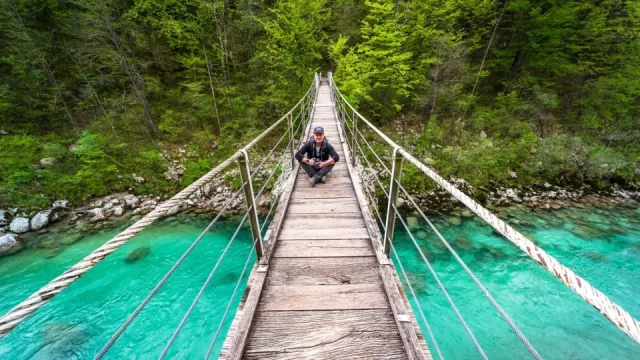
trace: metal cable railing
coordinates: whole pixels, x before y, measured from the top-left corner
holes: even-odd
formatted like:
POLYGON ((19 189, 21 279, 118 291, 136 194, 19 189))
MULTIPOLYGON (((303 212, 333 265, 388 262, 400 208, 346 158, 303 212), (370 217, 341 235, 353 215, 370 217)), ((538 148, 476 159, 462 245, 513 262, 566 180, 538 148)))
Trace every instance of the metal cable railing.
MULTIPOLYGON (((248 256, 233 292, 228 302, 222 317, 217 328, 213 338, 208 349, 205 359, 207 360, 209 359, 220 333, 226 319, 230 311, 232 305, 239 289, 239 286, 243 278, 256 245, 255 240, 251 249, 248 256)), ((261 231, 263 231, 274 208, 277 201, 274 200, 269 210, 261 228, 261 231)))
POLYGON ((101 359, 144 308, 177 269, 184 261, 204 236, 217 222, 225 211, 240 194, 243 190, 241 189, 234 193, 231 199, 229 199, 218 214, 192 243, 187 249, 143 300, 129 317, 125 321, 117 331, 112 336, 95 357, 95 359, 101 359))
MULTIPOLYGON (((239 163, 242 177, 247 176, 248 178, 241 186, 241 187, 227 203, 212 222, 192 244, 148 295, 138 307, 112 337, 97 355, 96 359, 102 358, 153 297, 199 242, 207 231, 211 228, 226 209, 243 190, 248 207, 244 216, 204 283, 161 353, 160 358, 164 358, 185 324, 217 270, 219 266, 231 245, 237 236, 242 226, 251 213, 256 211, 256 206, 255 199, 260 197, 279 168, 288 149, 293 146, 293 138, 290 139, 279 160, 264 183, 258 194, 254 196, 252 187, 251 174, 256 174, 282 142, 285 136, 293 134, 292 128, 288 128, 283 135, 272 148, 268 154, 252 173, 248 168, 243 171, 243 164, 239 163), (247 191, 247 186, 252 189, 247 191), (247 198, 247 193, 252 196, 247 198)), ((256 232, 260 235, 254 237, 254 248, 257 243, 262 241, 261 228, 256 232)), ((245 157, 244 168, 248 166, 246 150, 244 153, 245 157)), ((255 226, 260 227, 256 217, 255 226)), ((292 123, 290 120, 289 124, 291 127, 292 123)), ((255 223, 252 221, 252 228, 255 223)), ((255 236, 255 229, 252 229, 255 236)))
MULTIPOLYGON (((601 312, 604 316, 637 342, 640 343, 640 323, 626 311, 612 301, 605 295, 593 287, 586 281, 567 268, 528 239, 459 190, 394 142, 354 109, 335 86, 330 72, 329 81, 332 95, 335 103, 339 105, 342 123, 348 116, 342 116, 351 110, 352 116, 350 120, 356 132, 360 132, 355 124, 362 122, 385 142, 394 149, 394 156, 408 161, 446 190, 455 198, 466 206, 484 220, 497 231, 549 271, 595 308, 601 312)), ((401 187, 400 182, 393 179, 393 174, 376 155, 384 169, 392 176, 392 184, 401 187)), ((510 327, 512 323, 504 313, 503 317, 510 327)), ((521 333, 516 330, 512 328, 523 341, 524 335, 520 337, 521 333)), ((533 349, 532 355, 537 358, 537 353, 533 349)), ((395 199, 389 201, 390 205, 395 203, 395 199)), ((370 149, 375 154, 372 147, 367 143, 370 149)), ((498 310, 502 316, 504 311, 498 310)), ((364 135, 360 134, 364 140, 364 135)), ((483 292, 487 296, 488 292, 483 292)), ((524 342, 526 346, 528 342, 524 342)))
MULTIPOLYGON (((487 359, 486 355, 457 307, 439 278, 439 277, 435 271, 419 246, 409 228, 404 221, 393 202, 389 202, 405 228, 406 231, 414 243, 418 251, 430 272, 434 278, 454 312, 478 351, 484 359, 487 359)), ((376 173, 372 173, 375 179, 388 199, 390 198, 389 194, 382 184, 376 173)), ((371 165, 366 156, 362 156, 367 162, 370 167, 371 165)), ((356 143, 361 153, 362 153, 361 147, 356 143)), ((386 234, 388 225, 384 226, 386 234)))
MULTIPOLYGON (((6 313, 0 320, 0 337, 4 336, 38 309, 49 301, 105 258, 116 250, 139 232, 158 219, 166 216, 170 209, 180 205, 194 193, 216 177, 231 164, 246 155, 246 151, 252 148, 263 138, 286 120, 292 118, 293 112, 304 107, 309 107, 301 110, 303 114, 311 111, 309 104, 316 99, 321 77, 316 73, 313 82, 302 98, 282 117, 241 149, 196 181, 146 215, 141 219, 114 237, 43 287, 6 313)), ((290 123, 288 128, 289 132, 293 128, 290 123)))
POLYGON ((415 304, 419 311, 422 320, 436 349, 436 351, 440 359, 443 360, 444 358, 439 347, 438 343, 435 338, 434 334, 425 316, 424 312, 417 296, 403 266, 399 256, 393 244, 391 244, 391 248, 394 255, 396 259, 396 262, 411 293, 415 304))
POLYGON ((239 233, 247 218, 251 209, 247 209, 237 228, 216 262, 213 268, 186 312, 179 324, 174 331, 160 355, 158 359, 164 359, 164 358, 188 319, 197 304, 204 293, 205 290, 214 276, 224 257, 239 233))
MULTIPOLYGON (((537 359, 541 358, 535 349, 524 335, 493 297, 475 275, 458 255, 446 240, 426 216, 419 206, 415 202, 415 201, 400 183, 400 182, 392 178, 407 198, 430 226, 447 248, 454 256, 458 262, 477 285, 493 306, 503 318, 514 332, 525 345, 532 355, 537 359)), ((359 144, 356 142, 357 147, 370 168, 372 168, 372 166, 359 144)), ((389 195, 380 180, 374 172, 375 178, 387 197, 388 199, 389 195)), ((369 144, 369 149, 376 157, 381 162, 380 158, 375 152, 369 144)), ((391 173, 385 165, 383 163, 379 164, 391 175, 391 173)), ((399 218, 401 216, 396 208, 396 213, 399 218)), ((359 134, 363 137, 362 133, 359 134)))

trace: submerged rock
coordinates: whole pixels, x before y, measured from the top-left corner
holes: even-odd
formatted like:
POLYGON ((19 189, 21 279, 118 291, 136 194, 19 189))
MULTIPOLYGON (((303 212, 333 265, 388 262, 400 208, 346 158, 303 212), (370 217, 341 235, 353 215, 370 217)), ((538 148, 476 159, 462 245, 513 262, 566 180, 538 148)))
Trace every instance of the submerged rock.
POLYGON ((69 245, 77 242, 83 239, 84 238, 84 234, 78 233, 76 233, 69 236, 63 237, 60 242, 61 244, 65 245, 69 245))
POLYGON ((406 218, 407 226, 408 226, 410 230, 415 230, 419 228, 419 222, 417 218, 415 217, 408 217, 406 218))
POLYGON ((76 325, 65 323, 50 323, 43 326, 42 331, 42 341, 43 345, 38 352, 34 354, 33 358, 52 358, 57 359, 77 357, 78 352, 78 348, 88 341, 87 331, 84 325, 76 325))
POLYGON ((57 248, 53 248, 46 251, 43 256, 44 259, 50 259, 55 257, 59 255, 64 249, 59 247, 57 248))
POLYGON ((457 226, 461 225, 461 221, 460 218, 456 217, 449 217, 447 220, 448 223, 452 225, 457 226))
POLYGON ((137 248, 128 254, 124 261, 125 263, 130 264, 136 262, 145 258, 151 251, 151 247, 147 246, 137 248))
POLYGON ((454 240, 454 246, 457 248, 465 250, 469 250, 473 249, 473 245, 469 239, 464 236, 460 236, 454 240))
POLYGON ((598 232, 594 229, 590 227, 582 225, 578 225, 573 228, 572 233, 579 237, 583 238, 584 239, 594 239, 598 237, 598 232))

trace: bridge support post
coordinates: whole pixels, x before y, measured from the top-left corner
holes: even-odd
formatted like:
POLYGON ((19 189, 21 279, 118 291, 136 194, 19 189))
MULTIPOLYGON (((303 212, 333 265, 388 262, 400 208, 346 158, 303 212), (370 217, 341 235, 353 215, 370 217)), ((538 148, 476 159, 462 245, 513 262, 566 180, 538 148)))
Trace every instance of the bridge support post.
MULTIPOLYGON (((292 169, 295 167, 295 156, 294 158, 295 152, 295 148, 293 122, 293 117, 292 113, 289 113, 288 121, 289 129, 290 147, 291 145, 290 150, 292 169)), ((300 120, 301 122, 302 120, 302 116, 300 120)))
POLYGON ((384 251, 388 258, 390 256, 391 244, 393 237, 395 225, 395 212, 394 207, 396 203, 398 195, 398 192, 403 160, 402 156, 398 151, 399 147, 395 147, 393 153, 393 159, 392 176, 390 180, 390 184, 386 219, 384 241, 384 251))
POLYGON ((255 202, 250 170, 249 165, 248 153, 243 148, 242 152, 243 156, 238 158, 238 163, 240 172, 244 195, 249 211, 249 218, 251 226, 252 236, 253 241, 255 244, 256 253, 258 260, 263 256, 263 245, 260 231, 257 208, 255 202))
POLYGON ((356 152, 357 130, 357 118, 355 115, 355 110, 353 110, 352 113, 352 126, 353 124, 352 131, 352 142, 351 146, 352 156, 351 158, 352 162, 352 166, 356 166, 355 156, 356 152))

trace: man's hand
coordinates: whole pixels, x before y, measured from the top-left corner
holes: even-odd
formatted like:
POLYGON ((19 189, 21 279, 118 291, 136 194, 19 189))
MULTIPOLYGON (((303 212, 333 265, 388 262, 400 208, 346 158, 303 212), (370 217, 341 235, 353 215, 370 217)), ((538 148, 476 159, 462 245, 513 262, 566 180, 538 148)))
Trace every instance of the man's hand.
MULTIPOLYGON (((311 166, 314 166, 315 162, 315 160, 314 159, 310 159, 306 162, 311 166)), ((320 164, 322 164, 321 162, 320 164)))

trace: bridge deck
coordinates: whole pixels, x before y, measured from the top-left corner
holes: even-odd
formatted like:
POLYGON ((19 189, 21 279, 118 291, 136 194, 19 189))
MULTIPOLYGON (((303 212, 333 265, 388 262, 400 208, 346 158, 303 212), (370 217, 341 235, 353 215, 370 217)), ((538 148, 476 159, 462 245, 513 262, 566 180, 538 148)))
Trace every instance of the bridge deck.
POLYGON ((326 136, 336 149, 341 158, 334 168, 326 183, 311 187, 303 170, 298 172, 277 238, 268 261, 268 271, 262 283, 256 282, 256 267, 249 281, 248 288, 224 347, 221 358, 274 359, 325 358, 397 359, 430 357, 393 268, 380 252, 379 233, 358 196, 347 161, 348 150, 341 141, 343 137, 338 126, 328 86, 323 84, 320 88, 314 109, 311 127, 324 126, 326 136), (246 293, 261 290, 261 296, 253 296, 257 303, 249 310, 245 304, 251 296, 246 293), (241 321, 241 316, 252 316, 252 321, 241 321), (238 336, 247 338, 238 345, 238 336))

